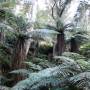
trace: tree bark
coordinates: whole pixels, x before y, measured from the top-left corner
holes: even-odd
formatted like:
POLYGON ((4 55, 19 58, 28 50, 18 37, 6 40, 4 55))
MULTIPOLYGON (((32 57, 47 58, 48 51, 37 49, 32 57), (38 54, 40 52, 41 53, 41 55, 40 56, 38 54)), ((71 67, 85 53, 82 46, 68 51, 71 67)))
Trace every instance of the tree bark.
POLYGON ((56 55, 58 56, 62 55, 62 54, 65 50, 65 41, 64 32, 62 31, 61 30, 60 34, 57 35, 57 41, 56 45, 55 50, 56 55))
POLYGON ((19 40, 18 38, 15 48, 13 58, 14 58, 12 64, 12 68, 13 70, 18 69, 20 69, 25 68, 25 64, 24 63, 27 56, 30 44, 30 41, 28 40, 19 40))
MULTIPOLYGON (((27 55, 29 50, 30 44, 30 40, 26 39, 28 40, 24 40, 18 39, 16 44, 13 57, 12 66, 12 70, 15 70, 22 69, 26 68, 25 62, 24 64, 26 57, 27 59, 27 55)), ((19 81, 24 79, 26 78, 20 75, 16 75, 14 76, 13 85, 14 85, 19 81)))
POLYGON ((72 52, 76 52, 76 53, 79 51, 79 47, 77 41, 76 42, 75 38, 71 38, 71 44, 70 42, 71 46, 70 44, 71 48, 70 51, 72 52))

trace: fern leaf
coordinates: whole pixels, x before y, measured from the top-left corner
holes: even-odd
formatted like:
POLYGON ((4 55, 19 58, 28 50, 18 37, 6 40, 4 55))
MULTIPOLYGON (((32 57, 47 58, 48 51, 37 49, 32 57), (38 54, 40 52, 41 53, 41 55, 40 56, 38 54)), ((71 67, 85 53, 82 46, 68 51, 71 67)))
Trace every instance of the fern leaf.
POLYGON ((81 88, 88 87, 90 90, 90 72, 84 72, 82 73, 81 73, 72 77, 71 78, 70 80, 71 84, 79 88, 81 88))
POLYGON ((31 70, 32 69, 38 71, 42 70, 42 68, 38 65, 34 64, 31 62, 25 62, 25 64, 27 64, 31 70))
POLYGON ((30 74, 30 71, 25 69, 17 69, 19 70, 14 70, 9 73, 14 74, 19 74, 23 76, 27 76, 26 77, 30 74))
POLYGON ((49 42, 52 36, 52 38, 55 37, 56 34, 57 36, 58 32, 57 31, 46 29, 37 29, 32 31, 31 30, 28 34, 28 36, 29 36, 34 39, 37 40, 38 39, 39 40, 43 40, 48 41, 49 39, 49 42))
POLYGON ((14 90, 19 90, 17 89, 22 90, 35 90, 33 89, 37 90, 38 87, 42 86, 46 86, 47 84, 47 86, 51 84, 52 86, 56 86, 54 85, 58 86, 60 83, 61 87, 64 81, 62 80, 65 80, 65 78, 68 78, 72 76, 77 74, 78 73, 76 69, 78 68, 74 68, 72 70, 72 65, 74 67, 74 65, 72 64, 67 66, 63 64, 64 65, 57 66, 52 68, 48 68, 44 70, 40 71, 37 73, 31 73, 29 76, 29 78, 20 82, 15 86, 11 89, 14 90), (55 80, 55 84, 54 82, 55 80), (62 81, 62 84, 61 82, 62 81))
POLYGON ((84 56, 76 53, 68 52, 64 52, 62 56, 68 57, 75 60, 84 59, 86 59, 84 56))

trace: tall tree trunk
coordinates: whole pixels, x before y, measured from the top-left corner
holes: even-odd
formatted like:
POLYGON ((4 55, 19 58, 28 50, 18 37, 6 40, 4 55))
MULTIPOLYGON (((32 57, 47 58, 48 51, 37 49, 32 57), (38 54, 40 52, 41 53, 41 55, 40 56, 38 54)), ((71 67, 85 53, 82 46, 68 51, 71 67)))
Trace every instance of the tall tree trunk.
POLYGON ((21 69, 26 67, 25 66, 24 62, 27 56, 30 44, 30 41, 28 40, 24 40, 18 39, 16 44, 13 57, 14 59, 12 63, 12 68, 13 70, 17 69, 21 69))
MULTIPOLYGON (((24 64, 26 57, 27 59, 28 50, 29 52, 30 40, 28 39, 18 38, 15 48, 13 57, 12 66, 12 70, 14 70, 26 68, 26 65, 24 64)), ((13 85, 14 84, 15 84, 19 81, 25 78, 19 75, 16 75, 14 79, 13 85)))
POLYGON ((70 42, 71 46, 71 47, 70 51, 73 52, 78 52, 79 51, 79 47, 77 41, 76 42, 75 38, 71 38, 71 44, 70 42))
POLYGON ((56 55, 58 56, 62 55, 62 54, 65 50, 65 41, 64 32, 62 31, 61 30, 60 34, 57 35, 57 41, 56 45, 55 50, 56 55))

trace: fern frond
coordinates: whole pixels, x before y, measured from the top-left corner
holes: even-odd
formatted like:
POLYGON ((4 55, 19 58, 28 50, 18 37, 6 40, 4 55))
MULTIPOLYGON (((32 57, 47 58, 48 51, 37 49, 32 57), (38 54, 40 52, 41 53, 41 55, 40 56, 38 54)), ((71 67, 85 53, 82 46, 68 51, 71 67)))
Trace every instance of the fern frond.
POLYGON ((38 71, 42 70, 42 68, 38 65, 34 64, 31 62, 25 62, 25 65, 26 63, 29 67, 31 69, 35 71, 35 70, 38 71))
POLYGON ((82 60, 84 59, 80 59, 78 60, 77 61, 80 66, 81 66, 84 71, 86 70, 90 70, 90 62, 88 61, 82 60))
MULTIPOLYGON (((68 80, 67 79, 63 80, 59 80, 58 78, 54 77, 50 78, 45 78, 40 80, 39 83, 38 83, 34 85, 32 85, 30 90, 40 90, 40 87, 46 86, 47 87, 51 87, 56 88, 54 87, 59 88, 57 87, 63 88, 67 86, 68 84, 68 80)), ((29 89, 28 88, 28 90, 29 90, 29 89)))
POLYGON ((84 59, 85 61, 86 58, 82 55, 75 53, 69 52, 65 52, 61 55, 67 57, 68 57, 75 60, 84 59))
POLYGON ((15 16, 15 15, 11 10, 7 9, 0 9, 0 19, 2 22, 6 22, 6 25, 10 26, 10 27, 14 29, 12 30, 17 30, 21 32, 22 31, 26 31, 28 27, 29 28, 30 27, 28 23, 26 23, 26 21, 21 17, 19 17, 15 16))
POLYGON ((23 69, 17 69, 19 70, 14 70, 9 73, 14 74, 19 74, 23 76, 28 77, 28 76, 31 72, 29 70, 23 69))
POLYGON ((81 45, 80 49, 80 53, 85 56, 85 57, 90 58, 90 43, 88 41, 88 43, 81 45))
POLYGON ((0 23, 0 28, 4 28, 2 29, 6 32, 7 31, 13 32, 15 30, 8 25, 9 24, 4 23, 0 23))
POLYGON ((62 86, 63 81, 64 83, 63 79, 64 81, 67 77, 67 79, 72 76, 77 74, 78 72, 75 64, 71 64, 67 65, 62 64, 62 65, 51 68, 48 68, 44 70, 40 71, 37 73, 33 73, 29 75, 29 78, 20 82, 15 86, 11 89, 14 90, 19 90, 17 89, 22 90, 26 90, 24 89, 29 90, 35 90, 33 89, 37 90, 38 87, 43 86, 44 86, 48 85, 46 86, 50 85, 55 86, 56 84, 56 86, 60 84, 62 86), (55 80, 55 84, 54 82, 55 80))
POLYGON ((57 36, 58 32, 57 31, 46 29, 38 29, 31 31, 28 33, 28 37, 29 36, 34 39, 37 40, 37 39, 40 40, 45 40, 45 41, 49 40, 50 42, 51 37, 55 37, 56 34, 57 36))
MULTIPOLYGON (((69 63, 75 63, 76 64, 77 63, 77 66, 78 68, 80 67, 82 70, 85 71, 85 70, 90 70, 90 62, 85 60, 83 57, 78 57, 78 58, 83 58, 83 59, 77 59, 77 60, 74 60, 75 57, 73 58, 73 56, 70 57, 67 57, 67 56, 56 56, 54 57, 58 63, 58 64, 62 64, 63 62, 64 64, 68 65, 69 63), (73 58, 72 60, 71 58, 73 58)), ((77 58, 77 57, 76 58, 77 58)))
POLYGON ((7 80, 7 78, 1 75, 0 76, 0 85, 4 85, 4 84, 7 80))
POLYGON ((53 26, 49 25, 46 25, 46 28, 52 30, 57 30, 57 28, 53 26))
POLYGON ((68 63, 66 64, 71 63, 75 63, 74 59, 68 58, 70 57, 62 56, 54 56, 55 61, 56 60, 58 60, 59 63, 60 61, 62 65, 62 63, 68 63))
POLYGON ((83 71, 88 70, 90 70, 90 64, 89 60, 85 59, 87 58, 82 55, 76 53, 66 52, 62 54, 64 55, 63 56, 67 58, 65 59, 63 58, 64 59, 63 62, 64 60, 67 61, 71 59, 72 59, 80 66, 83 71), (70 59, 67 60, 68 57, 70 59))
POLYGON ((38 57, 36 57, 31 61, 34 63, 39 63, 44 61, 44 60, 38 57))
POLYGON ((84 35, 86 34, 80 35, 82 34, 77 34, 74 36, 76 40, 79 44, 82 44, 88 42, 90 37, 88 36, 90 35, 84 35))
POLYGON ((56 65, 47 61, 44 61, 37 64, 39 65, 43 68, 45 69, 46 68, 55 67, 56 65))
POLYGON ((9 87, 3 86, 0 85, 0 90, 11 90, 9 87))
POLYGON ((81 73, 70 78, 70 80, 71 84, 79 88, 81 88, 88 87, 90 90, 90 72, 85 72, 81 73))

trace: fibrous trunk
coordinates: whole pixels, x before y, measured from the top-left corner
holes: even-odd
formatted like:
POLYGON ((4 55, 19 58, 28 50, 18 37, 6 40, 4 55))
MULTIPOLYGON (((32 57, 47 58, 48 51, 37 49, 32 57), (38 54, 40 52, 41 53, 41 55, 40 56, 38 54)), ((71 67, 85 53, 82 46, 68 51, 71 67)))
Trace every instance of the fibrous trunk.
POLYGON ((62 55, 62 54, 65 50, 65 41, 64 32, 62 30, 57 36, 57 41, 56 45, 55 50, 56 55, 58 56, 62 55))
POLYGON ((25 64, 24 63, 28 53, 30 44, 30 40, 29 39, 25 40, 20 40, 18 39, 15 47, 14 54, 13 59, 14 57, 13 63, 12 61, 12 66, 13 70, 18 69, 20 69, 25 68, 25 64))
POLYGON ((71 38, 71 47, 70 51, 73 52, 78 52, 79 50, 77 42, 75 39, 76 38, 71 38))
MULTIPOLYGON (((27 55, 29 48, 30 44, 30 40, 27 39, 27 40, 18 39, 16 44, 13 57, 12 66, 12 70, 23 69, 27 68, 26 67, 25 62, 24 64, 26 57, 27 59, 27 55)), ((25 78, 23 76, 22 78, 19 74, 19 76, 15 76, 14 84, 15 84, 19 81, 25 78)))

